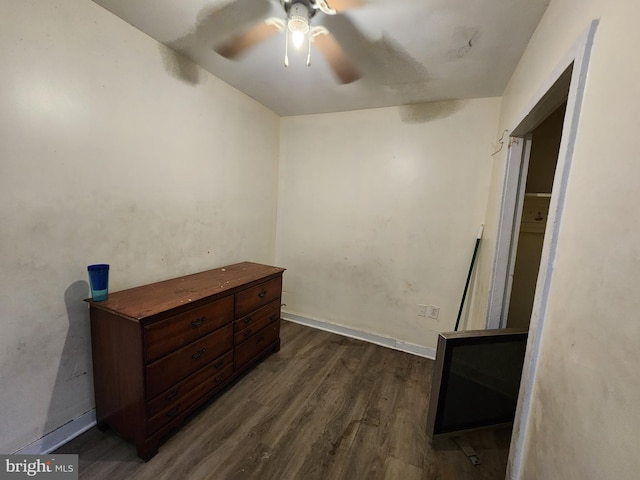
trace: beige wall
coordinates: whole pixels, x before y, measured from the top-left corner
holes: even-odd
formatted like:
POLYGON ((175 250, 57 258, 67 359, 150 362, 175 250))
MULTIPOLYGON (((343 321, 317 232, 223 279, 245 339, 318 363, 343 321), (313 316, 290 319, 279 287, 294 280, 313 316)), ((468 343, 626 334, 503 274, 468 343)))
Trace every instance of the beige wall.
POLYGON ((496 121, 501 99, 491 98, 331 114, 282 118, 281 130, 281 155, 276 262, 288 269, 285 278, 285 310, 291 313, 435 349, 437 332, 453 330, 478 229, 484 218, 496 121), (441 306, 438 321, 417 316, 417 304, 441 306))
POLYGON ((93 407, 88 317, 83 299, 88 296, 86 264, 110 262, 112 291, 242 260, 274 262, 279 117, 170 51, 88 0, 48 1, 44 0, 0 1, 0 318, 3 324, 0 339, 0 453, 13 452, 93 407))
MULTIPOLYGON (((512 457, 511 478, 532 479, 635 479, 640 466, 637 451, 640 444, 640 385, 637 366, 637 353, 640 348, 640 297, 637 292, 637 281, 640 276, 640 217, 637 213, 640 192, 638 188, 640 147, 636 139, 640 108, 640 63, 638 59, 640 4, 637 0, 552 0, 550 5, 504 95, 499 129, 512 128, 531 100, 537 96, 548 77, 593 19, 601 19, 593 48, 564 206, 547 308, 541 312, 544 322, 529 415, 516 423, 517 441, 523 444, 521 470, 515 470, 519 457, 512 457)), ((494 238, 506 156, 495 160, 487 219, 487 235, 494 238)), ((485 288, 488 284, 490 252, 486 249, 479 278, 485 288)))

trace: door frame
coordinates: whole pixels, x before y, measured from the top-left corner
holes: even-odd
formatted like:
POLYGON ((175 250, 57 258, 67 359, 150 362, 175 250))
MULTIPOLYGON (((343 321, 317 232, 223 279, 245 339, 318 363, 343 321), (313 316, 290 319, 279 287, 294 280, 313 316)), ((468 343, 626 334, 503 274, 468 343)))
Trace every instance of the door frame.
POLYGON ((532 136, 528 134, 523 137, 511 136, 504 182, 501 209, 497 239, 496 252, 493 268, 489 302, 489 312, 487 322, 487 328, 506 328, 515 267, 520 225, 525 194, 526 182, 532 143, 532 136))
POLYGON ((553 279, 553 269, 560 231, 569 175, 572 162, 591 53, 599 21, 594 20, 543 83, 541 87, 519 116, 511 129, 498 226, 486 323, 486 328, 505 328, 506 317, 514 265, 521 211, 521 206, 524 196, 524 185, 522 174, 526 177, 531 140, 527 135, 566 100, 567 104, 545 235, 530 324, 528 341, 524 362, 507 469, 507 478, 517 479, 522 477, 522 464, 529 423, 532 397, 537 371, 541 340, 545 322, 549 294, 553 279))

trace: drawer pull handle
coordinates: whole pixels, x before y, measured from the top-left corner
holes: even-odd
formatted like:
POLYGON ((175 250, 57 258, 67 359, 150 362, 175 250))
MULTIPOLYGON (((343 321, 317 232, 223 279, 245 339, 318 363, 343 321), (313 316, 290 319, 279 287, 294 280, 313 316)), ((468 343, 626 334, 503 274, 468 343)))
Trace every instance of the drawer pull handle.
POLYGON ((247 338, 251 336, 252 334, 251 329, 247 329, 244 333, 244 337, 247 338))
POLYGON ((170 418, 174 417, 178 412, 179 408, 179 405, 177 405, 165 414, 167 415, 166 416, 170 418))
POLYGON ((264 341, 265 339, 265 337, 264 336, 260 336, 256 341, 256 345, 258 345, 264 341))
POLYGON ((273 321, 277 319, 279 317, 275 314, 273 314, 270 316, 270 320, 273 321))
POLYGON ((204 316, 200 318, 192 321, 191 323, 191 327, 194 329, 196 329, 202 326, 203 322, 204 323, 205 318, 204 316))
POLYGON ((197 360, 201 358, 204 354, 206 352, 206 348, 202 348, 201 350, 197 352, 192 355, 192 359, 197 360))
POLYGON ((267 291, 263 289, 258 295, 260 298, 264 298, 266 296, 267 292, 267 291))
POLYGON ((252 319, 251 317, 247 317, 244 319, 244 323, 248 325, 250 322, 251 324, 252 319))
POLYGON ((177 397, 180 392, 180 387, 179 387, 177 388, 176 388, 165 397, 167 401, 168 400, 172 400, 177 397))
POLYGON ((214 378, 214 383, 218 383, 224 379, 224 374, 220 374, 214 378))
POLYGON ((221 368, 224 364, 224 359, 221 360, 214 365, 215 368, 217 369, 221 368))

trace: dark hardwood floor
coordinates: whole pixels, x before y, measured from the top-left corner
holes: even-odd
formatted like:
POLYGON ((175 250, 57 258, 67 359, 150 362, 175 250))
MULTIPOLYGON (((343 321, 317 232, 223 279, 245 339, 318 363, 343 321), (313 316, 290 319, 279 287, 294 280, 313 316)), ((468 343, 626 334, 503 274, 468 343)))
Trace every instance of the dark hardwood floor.
POLYGON ((382 347, 283 321, 281 334, 282 348, 199 411, 160 447, 159 454, 146 464, 138 458, 134 447, 110 431, 103 433, 93 428, 62 447, 56 453, 79 453, 80 478, 117 480, 124 479, 190 479, 258 479, 262 480, 315 479, 400 479, 487 480, 504 479, 510 438, 510 430, 490 430, 468 435, 464 438, 476 451, 482 463, 474 468, 452 440, 441 441, 433 448, 426 439, 425 426, 433 361, 382 347))

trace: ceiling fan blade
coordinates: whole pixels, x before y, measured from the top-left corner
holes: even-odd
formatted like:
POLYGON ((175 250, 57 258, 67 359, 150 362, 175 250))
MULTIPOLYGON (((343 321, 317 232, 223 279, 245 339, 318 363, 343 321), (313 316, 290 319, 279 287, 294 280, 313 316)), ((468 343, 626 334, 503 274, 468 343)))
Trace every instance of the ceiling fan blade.
POLYGON ((230 2, 228 1, 222 7, 216 6, 207 6, 200 11, 197 17, 196 29, 192 32, 195 36, 197 42, 204 44, 217 45, 223 42, 232 35, 247 29, 264 18, 268 17, 273 8, 270 0, 235 0, 230 2))
POLYGON ((313 40, 314 44, 326 59, 336 75, 343 84, 352 83, 360 78, 360 74, 335 38, 330 34, 317 35, 313 40))
POLYGON ((348 15, 335 15, 322 17, 322 25, 331 32, 344 48, 349 57, 357 60, 358 67, 368 82, 372 82, 394 88, 401 89, 410 84, 424 83, 429 78, 429 74, 425 66, 415 59, 390 38, 385 35, 373 41, 365 36, 348 15))
POLYGON ((364 0, 326 0, 329 7, 339 12, 360 7, 364 4, 364 0))
POLYGON ((234 36, 220 46, 215 48, 215 51, 226 58, 233 59, 250 48, 265 40, 280 30, 275 24, 268 24, 264 22, 260 22, 244 32, 234 36))

